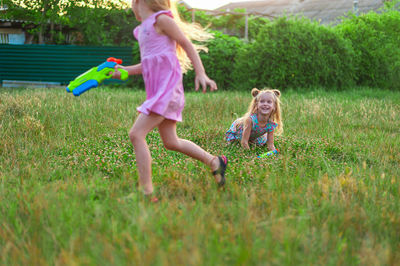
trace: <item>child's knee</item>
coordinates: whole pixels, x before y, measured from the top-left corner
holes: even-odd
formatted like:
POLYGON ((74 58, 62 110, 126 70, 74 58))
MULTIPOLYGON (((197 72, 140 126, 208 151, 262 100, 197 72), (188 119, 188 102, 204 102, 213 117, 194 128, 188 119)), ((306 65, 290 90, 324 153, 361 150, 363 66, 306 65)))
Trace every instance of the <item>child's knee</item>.
POLYGON ((132 144, 134 144, 138 141, 140 141, 146 137, 142 137, 141 134, 140 135, 137 131, 133 130, 131 130, 130 129, 129 134, 130 142, 131 140, 132 144))
POLYGON ((165 148, 168 150, 176 151, 179 150, 179 143, 177 141, 173 141, 167 140, 169 141, 164 141, 163 143, 165 148))

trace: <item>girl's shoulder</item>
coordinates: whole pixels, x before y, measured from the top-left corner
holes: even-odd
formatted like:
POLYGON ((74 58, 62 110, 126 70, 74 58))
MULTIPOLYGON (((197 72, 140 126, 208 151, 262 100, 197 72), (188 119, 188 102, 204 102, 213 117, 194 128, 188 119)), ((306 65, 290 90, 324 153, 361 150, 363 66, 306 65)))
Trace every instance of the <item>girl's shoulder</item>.
POLYGON ((136 39, 140 38, 139 37, 139 31, 147 31, 151 28, 157 24, 166 24, 165 20, 168 19, 172 18, 173 20, 173 15, 171 11, 169 10, 162 10, 152 14, 148 17, 139 25, 134 29, 133 33, 136 39))
POLYGON ((172 12, 169 10, 163 10, 155 12, 148 17, 143 21, 142 21, 141 25, 148 24, 154 24, 159 21, 159 18, 166 18, 171 17, 169 18, 174 18, 172 12), (166 16, 161 16, 161 15, 165 15, 166 16))
POLYGON ((163 19, 172 18, 173 20, 174 17, 171 11, 169 10, 163 10, 156 12, 152 15, 155 21, 158 21, 159 19, 163 19), (164 15, 166 16, 161 16, 164 15))
POLYGON ((243 123, 249 125, 253 124, 253 120, 251 116, 247 116, 249 117, 243 117, 243 123))
POLYGON ((162 29, 169 28, 172 26, 171 24, 175 23, 174 18, 171 11, 167 10, 162 10, 152 14, 153 18, 151 22, 151 23, 156 29, 158 33, 160 33, 164 30, 162 29))
POLYGON ((248 117, 252 120, 253 123, 258 124, 258 121, 257 114, 252 114, 248 117))

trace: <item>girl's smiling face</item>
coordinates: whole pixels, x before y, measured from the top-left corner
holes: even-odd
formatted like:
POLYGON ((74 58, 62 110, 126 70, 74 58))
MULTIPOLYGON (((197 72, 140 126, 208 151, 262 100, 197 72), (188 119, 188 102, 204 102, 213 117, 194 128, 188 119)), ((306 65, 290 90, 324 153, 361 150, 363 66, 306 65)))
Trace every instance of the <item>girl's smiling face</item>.
POLYGON ((262 115, 270 115, 274 112, 275 108, 275 102, 274 95, 271 93, 262 93, 259 97, 257 107, 258 113, 262 115))

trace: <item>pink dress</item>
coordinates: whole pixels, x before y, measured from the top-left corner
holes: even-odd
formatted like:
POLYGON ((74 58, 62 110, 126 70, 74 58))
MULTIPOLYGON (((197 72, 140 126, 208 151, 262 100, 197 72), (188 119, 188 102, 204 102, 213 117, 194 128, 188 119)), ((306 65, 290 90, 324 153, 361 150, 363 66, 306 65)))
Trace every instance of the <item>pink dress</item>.
POLYGON ((182 81, 182 74, 180 64, 176 54, 176 42, 170 39, 168 36, 157 33, 154 27, 158 15, 165 14, 173 18, 171 11, 159 11, 146 18, 139 26, 134 29, 134 35, 139 43, 141 58, 142 73, 145 84, 146 94, 146 100, 137 110, 142 113, 149 115, 152 112, 160 115, 168 119, 178 121, 182 121, 182 113, 184 106, 184 91, 182 81))

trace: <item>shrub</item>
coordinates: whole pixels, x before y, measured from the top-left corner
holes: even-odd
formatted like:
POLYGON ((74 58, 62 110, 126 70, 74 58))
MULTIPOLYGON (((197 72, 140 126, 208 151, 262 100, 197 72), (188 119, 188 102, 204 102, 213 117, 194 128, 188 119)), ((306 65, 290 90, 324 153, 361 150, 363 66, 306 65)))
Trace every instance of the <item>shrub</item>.
MULTIPOLYGON (((200 52, 200 57, 206 70, 208 76, 216 82, 219 89, 226 89, 232 87, 233 80, 232 73, 237 51, 243 44, 243 42, 237 38, 226 35, 219 32, 214 32, 214 39, 210 40, 207 46, 209 50, 206 54, 205 52, 200 52)), ((195 75, 194 70, 189 70, 183 77, 183 83, 185 90, 194 89, 194 81, 195 75)), ((139 46, 136 41, 133 47, 133 64, 136 64, 140 62, 140 55, 139 46)), ((141 76, 135 76, 131 79, 136 86, 144 88, 143 80, 141 76)))
POLYGON ((69 25, 77 30, 74 44, 83 45, 92 45, 96 46, 100 45, 105 46, 130 46, 135 42, 132 33, 133 28, 139 23, 134 19, 134 15, 132 11, 127 9, 118 9, 94 8, 74 6, 70 8, 69 15, 69 25))
POLYGON ((292 17, 293 18, 281 17, 270 23, 265 24, 261 29, 254 42, 240 50, 234 74, 236 83, 242 88, 261 87, 267 86, 277 88, 294 87, 306 87, 321 86, 329 88, 341 88, 353 85, 353 78, 354 72, 353 61, 354 53, 351 44, 330 28, 321 25, 306 18, 292 17))
POLYGON ((358 85, 387 88, 400 88, 400 12, 394 9, 391 8, 382 10, 382 13, 371 12, 359 16, 351 15, 340 24, 336 26, 336 31, 345 38, 351 41, 353 47, 356 52, 356 81, 358 85))
MULTIPOLYGON (((234 84, 234 79, 232 75, 235 63, 236 56, 239 49, 245 44, 241 40, 236 37, 229 36, 216 31, 214 34, 214 39, 210 40, 207 46, 209 50, 208 53, 202 52, 200 54, 201 59, 208 75, 212 79, 217 83, 219 89, 226 89, 231 88, 234 84)), ((184 85, 185 89, 194 88, 194 80, 195 74, 193 70, 190 70, 184 77, 184 85)))

